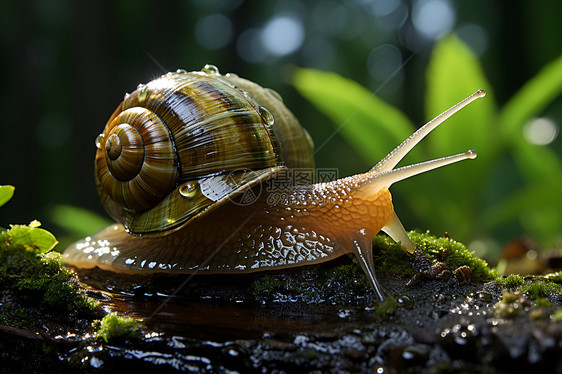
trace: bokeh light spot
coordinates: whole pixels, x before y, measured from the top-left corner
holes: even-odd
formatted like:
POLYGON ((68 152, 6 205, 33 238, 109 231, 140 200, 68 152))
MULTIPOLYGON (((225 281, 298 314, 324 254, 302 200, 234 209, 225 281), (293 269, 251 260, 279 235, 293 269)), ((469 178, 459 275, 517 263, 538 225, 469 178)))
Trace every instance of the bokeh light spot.
POLYGON ((449 1, 445 0, 419 0, 414 5, 412 11, 412 19, 414 26, 419 33, 428 39, 434 40, 451 31, 455 23, 456 17, 455 12, 449 1))
POLYGON ((556 122, 549 118, 543 117, 539 117, 531 120, 524 126, 523 131, 524 136, 527 141, 533 144, 538 145, 547 145, 553 142, 557 137, 559 130, 559 126, 556 122))
POLYGON ((215 50, 226 46, 232 37, 233 26, 231 21, 225 16, 218 13, 214 13, 200 19, 195 26, 195 36, 199 44, 210 50, 215 50))
POLYGON ((287 55, 297 50, 302 45, 304 38, 304 29, 301 21, 296 17, 289 15, 282 15, 273 18, 267 23, 262 32, 261 37, 263 47, 271 54, 277 56, 287 55))
POLYGON ((460 39, 467 43, 476 54, 480 56, 485 52, 488 45, 488 37, 487 33, 484 28, 479 25, 472 23, 464 23, 457 28, 456 32, 460 39))

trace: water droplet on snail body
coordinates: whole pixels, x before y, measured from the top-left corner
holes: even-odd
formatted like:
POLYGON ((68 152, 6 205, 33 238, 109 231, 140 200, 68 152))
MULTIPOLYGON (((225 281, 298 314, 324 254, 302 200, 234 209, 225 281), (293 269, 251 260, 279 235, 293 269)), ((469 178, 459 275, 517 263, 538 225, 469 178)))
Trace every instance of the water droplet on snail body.
POLYGON ((187 74, 188 72, 184 69, 177 69, 176 72, 178 74, 187 74))
POLYGON ((219 75, 220 73, 218 67, 214 65, 208 64, 207 64, 200 70, 203 72, 208 74, 219 75))
POLYGON ((188 198, 192 198, 196 195, 197 191, 198 183, 196 182, 187 182, 185 183, 179 187, 179 193, 184 197, 188 198))

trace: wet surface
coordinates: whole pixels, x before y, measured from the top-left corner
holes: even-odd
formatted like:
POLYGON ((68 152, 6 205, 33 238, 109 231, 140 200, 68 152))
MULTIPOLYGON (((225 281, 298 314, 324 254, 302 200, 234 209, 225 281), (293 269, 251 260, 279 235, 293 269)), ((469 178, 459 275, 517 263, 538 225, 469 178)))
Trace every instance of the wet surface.
POLYGON ((443 276, 442 265, 427 269, 413 283, 411 278, 396 276, 379 276, 389 301, 378 304, 356 264, 344 258, 340 261, 320 266, 276 273, 259 273, 242 277, 217 276, 140 280, 107 283, 105 273, 96 282, 90 274, 81 277, 92 285, 89 293, 100 300, 105 310, 143 319, 143 338, 137 340, 104 342, 91 336, 60 335, 48 341, 56 352, 55 372, 105 372, 123 370, 155 370, 161 372, 224 373, 289 373, 302 372, 321 373, 385 372, 389 373, 452 372, 519 372, 527 370, 562 372, 562 324, 553 317, 560 303, 556 302, 545 308, 537 307, 520 294, 507 309, 520 307, 520 313, 497 313, 503 287, 495 281, 487 284, 469 282, 465 277, 443 276))
POLYGON ((120 295, 104 302, 107 309, 143 318, 147 331, 152 331, 143 342, 118 347, 98 346, 98 351, 76 351, 66 357, 71 362, 78 357, 90 357, 90 365, 101 371, 134 365, 162 370, 197 372, 391 372, 453 372, 472 371, 509 372, 524 370, 560 371, 562 327, 552 320, 545 309, 534 320, 525 312, 513 318, 496 317, 494 305, 501 299, 501 288, 494 283, 486 284, 468 283, 453 277, 445 279, 423 279, 407 287, 408 279, 401 277, 385 277, 380 280, 393 303, 377 304, 370 290, 359 286, 349 289, 349 283, 354 284, 353 275, 346 279, 324 281, 315 269, 303 269, 285 274, 261 275, 244 279, 224 277, 191 278, 187 283, 183 280, 173 296, 158 295, 150 291, 150 286, 137 287, 127 295, 120 295))

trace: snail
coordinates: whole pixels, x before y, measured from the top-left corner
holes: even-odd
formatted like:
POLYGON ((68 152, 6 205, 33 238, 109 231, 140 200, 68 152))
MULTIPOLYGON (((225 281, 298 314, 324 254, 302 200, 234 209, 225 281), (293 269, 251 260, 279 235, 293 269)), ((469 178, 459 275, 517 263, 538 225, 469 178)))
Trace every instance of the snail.
POLYGON ((486 94, 479 90, 424 125, 367 172, 329 182, 293 185, 277 183, 286 179, 288 171, 314 168, 312 141, 277 93, 232 74, 220 74, 216 67, 207 64, 201 71, 168 73, 144 85, 127 95, 108 121, 103 132, 96 141, 96 183, 101 200, 107 211, 119 224, 112 225, 68 247, 63 254, 63 262, 77 270, 96 268, 123 274, 244 273, 317 264, 351 252, 356 256, 377 298, 383 300, 383 294, 375 276, 372 251, 372 239, 381 229, 411 254, 416 250, 394 210, 389 187, 397 181, 462 160, 477 157, 473 150, 456 155, 399 168, 394 167, 414 146, 446 119, 472 101, 486 94))

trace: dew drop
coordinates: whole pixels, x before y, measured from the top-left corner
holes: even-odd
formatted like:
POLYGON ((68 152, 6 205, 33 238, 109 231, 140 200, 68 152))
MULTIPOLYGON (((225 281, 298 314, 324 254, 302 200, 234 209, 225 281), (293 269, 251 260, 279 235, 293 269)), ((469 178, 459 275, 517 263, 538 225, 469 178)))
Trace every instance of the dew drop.
POLYGON ((226 72, 225 77, 230 78, 239 78, 239 75, 235 73, 227 73, 226 72))
POLYGON ((137 94, 137 99, 141 102, 145 100, 147 96, 147 89, 146 85, 141 84, 136 88, 139 90, 137 94))
POLYGON ((96 137, 95 142, 96 148, 100 149, 101 147, 101 142, 103 138, 103 134, 100 134, 96 137))
POLYGON ((178 74, 187 74, 188 72, 184 69, 177 69, 176 72, 178 74))
POLYGON ((202 69, 201 71, 208 74, 216 75, 220 74, 218 67, 214 66, 216 65, 206 64, 202 69))
POLYGON ((271 126, 273 125, 275 121, 274 118, 272 114, 269 110, 264 107, 260 106, 259 109, 260 114, 263 120, 267 126, 271 126))
POLYGON ((130 93, 125 93, 124 96, 123 101, 125 101, 130 97, 130 93))
POLYGON ((198 183, 196 182, 186 182, 179 187, 179 193, 183 196, 187 198, 192 198, 196 195, 197 191, 198 183))

